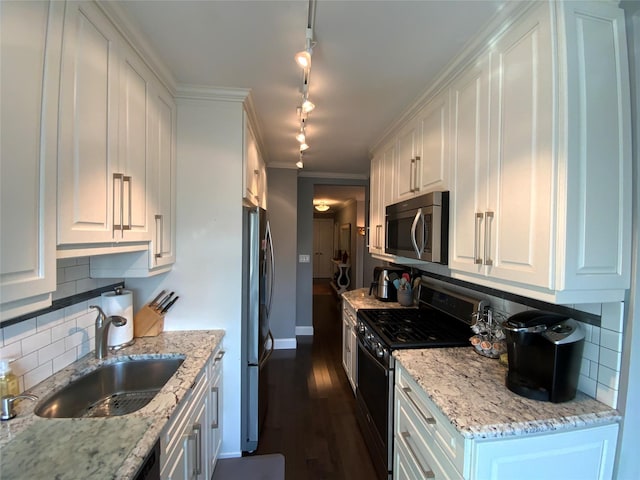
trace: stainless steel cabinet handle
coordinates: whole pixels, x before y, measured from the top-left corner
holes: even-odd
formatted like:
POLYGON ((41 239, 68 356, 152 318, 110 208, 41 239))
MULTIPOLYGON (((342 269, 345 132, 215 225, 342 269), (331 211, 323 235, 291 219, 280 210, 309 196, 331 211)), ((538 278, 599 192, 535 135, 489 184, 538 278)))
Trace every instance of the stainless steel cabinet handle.
POLYGON ((494 216, 494 212, 488 211, 484 213, 486 218, 485 227, 484 252, 484 265, 492 266, 493 262, 490 256, 490 252, 491 242, 490 244, 491 236, 491 227, 492 221, 490 223, 494 216))
POLYGON ((435 417, 427 417, 424 413, 422 407, 419 406, 411 396, 411 392, 412 392, 411 388, 407 387, 402 387, 402 389, 411 403, 412 403, 416 410, 422 417, 428 425, 434 425, 437 423, 435 417))
POLYGON ((132 176, 123 176, 122 186, 121 201, 121 220, 123 224, 122 227, 123 230, 132 230, 132 176), (127 225, 124 225, 124 186, 126 182, 128 185, 128 220, 127 225))
POLYGON ((419 191, 419 174, 418 176, 419 168, 419 164, 421 160, 421 156, 417 156, 415 157, 414 170, 415 170, 414 175, 414 187, 413 191, 415 192, 419 191))
POLYGON ((216 396, 216 408, 215 421, 212 421, 211 425, 211 429, 215 429, 219 428, 219 405, 220 401, 219 394, 219 387, 211 387, 211 393, 215 394, 216 396))
POLYGON ((411 165, 410 166, 410 170, 409 187, 410 192, 414 192, 414 184, 415 182, 414 178, 415 160, 413 157, 410 161, 411 165))
POLYGON ((474 243, 474 264, 482 264, 483 262, 482 258, 479 256, 479 252, 480 234, 481 224, 484 218, 484 214, 479 212, 475 213, 475 220, 474 243))
POLYGON ((216 363, 220 361, 222 359, 226 352, 224 351, 220 351, 216 356, 214 360, 214 363, 216 363))
POLYGON ((163 236, 164 224, 163 215, 159 214, 155 214, 156 228, 156 251, 154 255, 155 258, 162 258, 163 250, 164 252, 163 245, 163 236), (157 227, 159 223, 160 227, 157 227))
POLYGON ((403 440, 415 462, 418 466, 422 472, 424 478, 435 478, 434 472, 430 469, 425 469, 415 453, 409 442, 411 436, 409 432, 405 431, 401 433, 401 437, 402 435, 403 440))
POLYGON ((121 233, 123 230, 123 205, 124 183, 123 179, 124 175, 120 173, 113 173, 112 196, 112 215, 113 223, 112 230, 114 231, 119 230, 121 233), (119 182, 119 200, 120 198, 119 219, 117 224, 116 222, 116 191, 116 182, 119 182))
POLYGON ((196 458, 196 464, 194 472, 196 476, 202 474, 202 429, 200 423, 197 423, 192 426, 192 430, 195 435, 196 445, 196 452, 195 450, 196 458))

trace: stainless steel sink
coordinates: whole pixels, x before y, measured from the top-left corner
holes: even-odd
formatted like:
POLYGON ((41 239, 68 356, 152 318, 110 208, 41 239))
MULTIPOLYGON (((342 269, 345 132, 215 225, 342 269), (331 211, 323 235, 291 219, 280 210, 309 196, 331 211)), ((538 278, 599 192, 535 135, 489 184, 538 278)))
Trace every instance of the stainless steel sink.
POLYGON ((35 414, 41 417, 54 418, 71 418, 106 417, 124 415, 139 410, 150 402, 176 371, 183 362, 185 358, 159 358, 155 359, 125 360, 104 365, 74 381, 49 397, 42 400, 35 408, 35 414))

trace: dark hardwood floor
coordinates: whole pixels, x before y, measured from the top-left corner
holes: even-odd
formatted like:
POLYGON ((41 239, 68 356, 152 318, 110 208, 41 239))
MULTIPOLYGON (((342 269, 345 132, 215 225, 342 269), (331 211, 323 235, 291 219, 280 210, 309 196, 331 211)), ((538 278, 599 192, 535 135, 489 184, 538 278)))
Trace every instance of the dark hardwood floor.
POLYGON ((269 388, 269 404, 268 411, 256 454, 282 453, 285 457, 286 480, 310 480, 319 479, 352 480, 369 480, 375 478, 373 466, 356 420, 355 411, 355 400, 341 363, 341 316, 334 294, 313 295, 313 313, 314 337, 298 337, 298 350, 275 350, 268 364, 269 388))

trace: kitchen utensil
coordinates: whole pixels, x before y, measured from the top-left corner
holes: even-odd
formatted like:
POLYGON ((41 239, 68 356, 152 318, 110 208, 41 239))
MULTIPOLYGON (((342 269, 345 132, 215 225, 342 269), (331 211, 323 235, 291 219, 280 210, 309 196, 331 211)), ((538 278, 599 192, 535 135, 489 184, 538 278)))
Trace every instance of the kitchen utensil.
POLYGON ((172 300, 162 309, 161 314, 163 314, 167 313, 169 309, 173 306, 180 297, 178 296, 177 296, 172 300))
POLYGON ((163 308, 167 305, 173 296, 175 292, 172 291, 171 293, 164 297, 162 301, 158 304, 156 306, 156 310, 160 312, 161 312, 163 308))
POLYGON ((166 290, 164 289, 158 293, 158 294, 152 301, 152 302, 148 305, 152 307, 156 305, 162 297, 162 296, 166 294, 166 290))

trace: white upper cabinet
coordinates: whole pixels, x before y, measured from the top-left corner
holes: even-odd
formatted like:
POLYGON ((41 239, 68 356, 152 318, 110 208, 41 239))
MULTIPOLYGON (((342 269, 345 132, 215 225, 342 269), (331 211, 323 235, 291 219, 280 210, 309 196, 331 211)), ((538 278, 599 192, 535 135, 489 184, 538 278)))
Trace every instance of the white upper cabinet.
MULTIPOLYGON (((469 272, 484 276, 484 284, 556 303, 572 303, 622 300, 629 283, 630 243, 630 178, 629 91, 622 11, 611 5, 571 2, 566 4, 541 4, 509 28, 491 47, 485 55, 489 60, 489 84, 488 151, 485 169, 484 133, 480 131, 475 150, 469 135, 467 147, 455 155, 451 267, 457 277, 473 280, 457 272, 469 272), (557 38, 558 50, 553 49, 553 38, 557 38)), ((467 112, 460 111, 455 123, 464 123, 467 112)), ((478 111, 484 112, 480 98, 478 111)))
POLYGON ((448 190, 449 186, 449 168, 450 160, 449 156, 450 114, 450 104, 449 91, 445 90, 430 101, 418 115, 421 132, 421 152, 418 152, 420 157, 417 163, 417 174, 416 187, 421 194, 440 190, 448 190))
POLYGON ((386 206, 394 202, 394 184, 397 146, 395 142, 392 142, 381 149, 379 154, 372 159, 371 165, 370 188, 370 208, 369 231, 369 252, 379 256, 385 254, 386 224, 386 206))
POLYGON ((247 114, 245 112, 244 140, 245 138, 244 155, 244 192, 243 197, 252 204, 266 209, 266 170, 253 129, 251 125, 247 114))
POLYGON ((422 194, 438 190, 442 190, 447 188, 449 129, 449 92, 445 91, 427 103, 417 115, 398 135, 398 155, 395 172, 396 195, 391 201, 398 202, 422 194))
POLYGON ((397 184, 397 199, 433 190, 450 190, 450 276, 550 302, 564 304, 621 301, 629 287, 631 256, 631 149, 629 76, 623 11, 611 2, 541 2, 512 8, 511 18, 495 32, 484 32, 485 47, 461 56, 452 74, 438 85, 441 96, 431 97, 421 112, 398 129, 397 184), (424 161, 438 158, 444 167, 440 169, 424 161), (451 117, 447 135, 447 111, 451 117))
POLYGON ((58 97, 64 3, 52 1, 33 1, 29 2, 0 2, 0 138, 0 296, 0 321, 43 308, 51 304, 51 294, 56 288, 55 217, 57 126, 58 97))
POLYGON ((528 16, 526 21, 511 29, 494 44, 490 53, 482 56, 477 64, 451 86, 454 100, 454 147, 453 231, 450 264, 452 268, 512 281, 550 288, 551 218, 553 158, 551 154, 552 106, 551 92, 548 87, 551 74, 551 50, 548 20, 528 16))
POLYGON ((449 266, 455 269, 478 273, 482 270, 482 248, 481 229, 484 225, 484 213, 489 210, 487 190, 488 174, 488 140, 487 136, 489 112, 489 62, 484 59, 455 79, 451 86, 452 121, 450 146, 452 170, 450 201, 450 217, 451 225, 449 266))
POLYGON ((175 263, 176 247, 176 112, 174 100, 166 90, 159 86, 153 90, 151 106, 151 152, 153 171, 151 186, 153 195, 150 210, 153 222, 153 233, 151 248, 150 268, 163 267, 175 263))
POLYGON ((106 16, 91 2, 68 2, 66 11, 63 47, 58 168, 58 245, 142 241, 148 241, 151 237, 148 220, 147 187, 149 180, 149 145, 148 134, 149 84, 152 76, 137 55, 129 48, 106 16))

